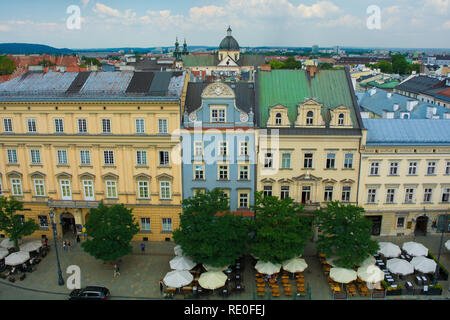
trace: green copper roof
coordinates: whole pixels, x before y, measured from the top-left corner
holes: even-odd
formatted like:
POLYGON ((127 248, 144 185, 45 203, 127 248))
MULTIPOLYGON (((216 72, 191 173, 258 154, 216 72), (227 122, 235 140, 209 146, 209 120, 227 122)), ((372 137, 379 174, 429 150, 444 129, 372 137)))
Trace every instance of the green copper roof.
POLYGON ((269 116, 270 108, 275 105, 280 104, 288 107, 288 116, 291 124, 295 122, 297 118, 297 106, 305 101, 305 99, 314 99, 323 105, 322 116, 325 116, 325 108, 333 109, 342 105, 350 108, 354 127, 358 128, 351 92, 345 70, 321 70, 311 79, 305 70, 273 70, 269 72, 265 71, 259 71, 258 74, 259 122, 260 127, 265 127, 269 116))
POLYGON ((400 81, 396 80, 392 80, 394 81, 385 82, 381 84, 376 81, 372 81, 359 85, 363 87, 369 86, 374 87, 376 87, 382 89, 392 89, 398 85, 400 81))
POLYGON ((181 57, 183 64, 184 67, 188 67, 207 66, 216 66, 219 62, 216 55, 186 55, 181 57))

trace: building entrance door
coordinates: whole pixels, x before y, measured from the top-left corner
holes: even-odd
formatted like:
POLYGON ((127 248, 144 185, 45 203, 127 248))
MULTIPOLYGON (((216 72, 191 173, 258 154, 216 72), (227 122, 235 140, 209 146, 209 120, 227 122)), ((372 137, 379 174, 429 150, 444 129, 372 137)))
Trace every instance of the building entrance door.
POLYGON ((76 237, 75 220, 73 214, 67 211, 66 211, 61 214, 61 221, 63 233, 64 238, 71 237, 76 237))
POLYGON ((372 230, 371 235, 378 236, 379 236, 381 232, 381 228, 382 216, 366 216, 366 218, 372 221, 372 230))
POLYGON ((428 218, 427 216, 421 216, 417 218, 415 227, 415 231, 414 231, 416 236, 425 236, 427 232, 428 218))

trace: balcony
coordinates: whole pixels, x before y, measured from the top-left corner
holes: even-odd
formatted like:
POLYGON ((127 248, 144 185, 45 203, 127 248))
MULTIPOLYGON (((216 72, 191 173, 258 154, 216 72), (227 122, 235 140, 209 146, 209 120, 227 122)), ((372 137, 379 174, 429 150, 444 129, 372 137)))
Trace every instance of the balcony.
POLYGON ((89 208, 96 208, 100 205, 100 201, 95 201, 75 200, 55 200, 49 199, 48 203, 48 207, 53 208, 89 208))

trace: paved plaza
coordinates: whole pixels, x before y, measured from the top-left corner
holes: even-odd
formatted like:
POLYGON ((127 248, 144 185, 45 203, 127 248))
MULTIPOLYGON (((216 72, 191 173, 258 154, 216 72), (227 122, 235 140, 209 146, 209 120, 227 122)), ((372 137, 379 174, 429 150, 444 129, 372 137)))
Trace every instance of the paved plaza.
MULTIPOLYGON (((98 260, 83 251, 80 245, 75 243, 70 251, 63 252, 62 246, 58 247, 64 280, 69 276, 66 272, 67 266, 76 265, 81 268, 81 286, 94 285, 102 285, 110 288, 113 299, 163 299, 159 289, 159 282, 170 269, 169 262, 174 256, 173 249, 175 245, 171 242, 147 242, 145 253, 141 253, 140 242, 133 242, 133 253, 123 258, 120 267, 120 277, 113 278, 113 267, 98 260)), ((57 272, 55 250, 51 241, 52 247, 50 252, 37 266, 37 271, 28 274, 25 280, 12 283, 5 280, 0 280, 0 300, 12 299, 28 300, 39 299, 48 300, 67 299, 70 290, 65 286, 59 286, 57 272)), ((305 271, 305 282, 311 289, 311 299, 316 300, 325 300, 333 299, 326 278, 323 273, 317 254, 314 243, 309 242, 303 256, 309 266, 305 271)), ((242 275, 245 291, 239 295, 233 294, 227 299, 246 300, 255 298, 255 284, 254 270, 249 257, 245 262, 245 267, 242 275)), ((433 254, 437 257, 440 236, 411 237, 378 237, 378 241, 390 241, 400 245, 408 241, 417 241, 428 247, 433 254)), ((449 281, 441 281, 444 291, 442 296, 410 296, 388 297, 386 299, 449 299, 449 281)), ((441 263, 450 270, 450 253, 444 246, 441 256, 441 263)), ((204 299, 224 299, 217 295, 210 295, 204 299)), ((175 299, 183 299, 183 295, 175 295, 175 299)), ((288 299, 282 296, 278 299, 288 299)), ((363 298, 352 298, 351 300, 363 298)), ((448 234, 444 241, 448 239, 448 234)))

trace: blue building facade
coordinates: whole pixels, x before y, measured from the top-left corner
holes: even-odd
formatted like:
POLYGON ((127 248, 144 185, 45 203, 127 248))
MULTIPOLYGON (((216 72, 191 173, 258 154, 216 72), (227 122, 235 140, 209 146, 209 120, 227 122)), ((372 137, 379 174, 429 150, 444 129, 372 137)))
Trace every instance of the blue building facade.
POLYGON ((254 118, 255 98, 253 83, 240 83, 228 84, 220 82, 212 83, 189 83, 188 85, 182 125, 182 159, 183 181, 183 199, 191 197, 198 191, 211 190, 217 187, 223 190, 223 194, 229 198, 230 209, 233 213, 239 211, 244 215, 251 215, 250 208, 254 203, 256 163, 254 118))

